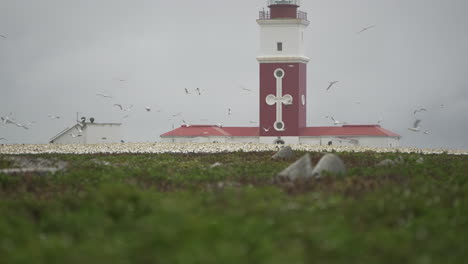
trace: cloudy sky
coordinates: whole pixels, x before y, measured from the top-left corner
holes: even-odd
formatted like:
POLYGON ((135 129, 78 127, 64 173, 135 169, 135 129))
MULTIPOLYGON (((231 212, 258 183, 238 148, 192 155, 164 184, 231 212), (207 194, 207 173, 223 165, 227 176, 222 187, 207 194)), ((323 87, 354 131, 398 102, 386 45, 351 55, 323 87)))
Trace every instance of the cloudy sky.
MULTIPOLYGON (((8 139, 0 143, 47 143, 50 138, 75 121, 77 111, 82 116, 93 117, 99 122, 122 122, 124 140, 132 142, 159 141, 159 135, 181 125, 183 120, 190 124, 223 124, 227 126, 253 126, 249 121, 258 121, 258 63, 255 58, 259 47, 259 29, 255 19, 267 0, 214 1, 110 0, 0 0, 0 41, 0 116, 11 114, 20 123, 36 122, 27 130, 9 125, 0 125, 0 137, 8 139), (113 106, 114 102, 134 108, 128 113, 124 113, 113 106), (96 93, 111 94, 113 99, 100 98, 96 93), (50 119, 48 115, 59 115, 60 119, 50 119), (202 95, 198 96, 194 88, 200 88, 202 95), (146 106, 153 107, 151 112, 144 111, 146 106), (232 115, 228 117, 227 108, 232 108, 232 115), (185 87, 192 92, 188 96, 184 91, 185 87), (180 117, 171 117, 181 111, 180 117)), ((301 10, 308 12, 310 24, 304 37, 310 59, 308 66, 308 126, 332 125, 326 114, 353 124, 373 124, 383 117, 382 126, 403 136, 401 145, 468 149, 468 53, 467 15, 468 0, 303 0, 301 10), (408 130, 416 118, 422 119, 421 125, 429 134, 416 133, 408 130), (327 93, 328 81, 340 81, 327 93), (376 26, 361 34, 355 34, 365 26, 376 26), (422 107, 429 111, 414 115, 412 111, 422 107)))

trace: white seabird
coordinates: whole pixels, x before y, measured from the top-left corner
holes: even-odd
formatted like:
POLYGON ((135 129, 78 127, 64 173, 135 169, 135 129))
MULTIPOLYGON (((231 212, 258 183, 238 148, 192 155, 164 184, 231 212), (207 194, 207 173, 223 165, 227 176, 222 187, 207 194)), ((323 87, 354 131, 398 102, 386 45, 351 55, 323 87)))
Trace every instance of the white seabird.
POLYGON ((415 121, 413 125, 413 127, 409 128, 408 129, 415 132, 419 132, 420 131, 420 127, 419 125, 421 121, 421 119, 420 121, 419 119, 415 121))

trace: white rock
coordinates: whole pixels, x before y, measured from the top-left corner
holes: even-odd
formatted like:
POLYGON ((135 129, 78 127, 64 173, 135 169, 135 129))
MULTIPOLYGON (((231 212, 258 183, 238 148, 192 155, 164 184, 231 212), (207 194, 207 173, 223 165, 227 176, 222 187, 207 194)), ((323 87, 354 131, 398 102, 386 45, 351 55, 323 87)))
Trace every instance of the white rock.
POLYGON ((294 152, 290 146, 283 146, 278 152, 272 156, 272 159, 292 159, 295 157, 295 153, 294 152))
POLYGON ((312 176, 318 178, 322 177, 324 171, 334 174, 345 174, 346 172, 346 168, 342 160, 337 155, 333 154, 326 154, 326 155, 322 157, 315 167, 312 172, 312 176))
POLYGON ((299 179, 307 179, 312 177, 312 174, 313 170, 309 154, 305 154, 305 155, 285 169, 278 174, 277 177, 281 179, 286 179, 292 181, 299 179))

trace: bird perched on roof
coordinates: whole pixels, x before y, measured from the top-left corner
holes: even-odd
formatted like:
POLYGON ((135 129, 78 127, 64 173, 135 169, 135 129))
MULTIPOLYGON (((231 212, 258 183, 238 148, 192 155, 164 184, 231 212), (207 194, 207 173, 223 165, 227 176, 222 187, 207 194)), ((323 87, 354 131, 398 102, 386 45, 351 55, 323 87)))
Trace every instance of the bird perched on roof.
POLYGON ((413 127, 409 128, 408 129, 415 132, 419 132, 420 131, 420 127, 419 125, 421 122, 421 120, 419 119, 415 121, 413 125, 413 127))

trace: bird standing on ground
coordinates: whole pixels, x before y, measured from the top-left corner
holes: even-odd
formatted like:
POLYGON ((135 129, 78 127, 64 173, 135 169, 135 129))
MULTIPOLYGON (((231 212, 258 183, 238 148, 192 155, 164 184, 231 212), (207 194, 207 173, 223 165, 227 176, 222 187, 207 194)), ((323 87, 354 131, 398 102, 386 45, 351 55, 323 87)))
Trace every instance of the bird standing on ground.
POLYGON ((373 25, 371 26, 370 26, 362 28, 362 30, 356 33, 359 34, 372 28, 376 26, 377 25, 373 25))
POLYGON ((331 87, 338 83, 340 81, 331 81, 333 82, 329 82, 329 85, 326 90, 328 91, 331 87))
POLYGON ((413 125, 413 127, 409 128, 408 129, 415 132, 419 132, 420 131, 420 127, 419 124, 421 123, 421 119, 420 121, 419 119, 415 121, 413 125))

